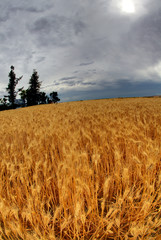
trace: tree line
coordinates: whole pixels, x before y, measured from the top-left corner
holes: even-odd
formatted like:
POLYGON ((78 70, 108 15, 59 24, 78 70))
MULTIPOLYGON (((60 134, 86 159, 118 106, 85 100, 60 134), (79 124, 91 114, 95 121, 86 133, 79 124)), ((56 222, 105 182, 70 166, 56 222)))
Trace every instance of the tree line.
POLYGON ((39 77, 38 72, 34 69, 31 77, 29 81, 29 85, 28 89, 24 89, 24 87, 20 88, 16 90, 16 87, 18 83, 22 78, 23 76, 16 78, 16 75, 14 71, 14 66, 11 66, 11 69, 8 76, 9 76, 9 81, 8 86, 5 90, 9 93, 2 98, 0 100, 1 105, 0 110, 13 109, 14 109, 20 106, 23 107, 27 106, 31 106, 41 104, 56 103, 60 100, 58 96, 58 93, 53 91, 48 95, 44 92, 40 92, 41 83, 43 83, 39 81, 39 77), (19 94, 21 98, 21 104, 17 104, 16 101, 17 94, 19 94))

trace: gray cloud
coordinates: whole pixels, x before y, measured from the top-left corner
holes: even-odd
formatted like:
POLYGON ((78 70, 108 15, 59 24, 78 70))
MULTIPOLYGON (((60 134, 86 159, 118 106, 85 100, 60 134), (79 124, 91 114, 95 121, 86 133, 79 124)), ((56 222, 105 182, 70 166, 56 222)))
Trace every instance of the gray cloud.
MULTIPOLYGON (((82 83, 81 82, 80 80, 75 81, 73 80, 69 80, 64 82, 63 81, 64 87, 69 86, 67 87, 71 86, 69 87, 77 86, 82 83)), ((62 82, 58 81, 56 81, 55 84, 57 86, 61 86, 62 84, 62 82)))
POLYGON ((93 82, 92 82, 82 82, 82 86, 83 85, 93 86, 97 84, 93 82))
POLYGON ((0 98, 4 95, 5 91, 0 91, 0 95, 1 97, 0 98))
POLYGON ((85 66, 90 65, 94 63, 94 61, 90 62, 80 63, 79 66, 85 66))
POLYGON ((80 20, 79 20, 75 22, 74 25, 75 34, 77 35, 83 32, 86 27, 85 23, 80 20))
POLYGON ((12 7, 10 10, 10 12, 22 12, 37 13, 41 13, 45 11, 42 9, 41 9, 34 7, 25 7, 27 8, 21 7, 12 7))
MULTIPOLYGON (((45 31, 46 34, 50 31, 51 27, 51 25, 49 21, 45 18, 41 18, 37 20, 30 26, 29 27, 29 31, 30 29, 31 33, 36 33, 34 32, 42 33, 42 31, 45 31)), ((58 26, 57 27, 58 29, 58 26)))
POLYGON ((59 79, 64 82, 64 81, 73 80, 71 79, 76 79, 76 76, 72 76, 70 77, 66 77, 59 79))
POLYGON ((29 32, 34 35, 37 42, 41 47, 45 47, 60 46, 62 47, 70 45, 74 43, 73 39, 75 34, 76 35, 77 35, 82 32, 85 27, 85 24, 80 20, 74 20, 67 17, 61 16, 56 15, 58 14, 53 14, 43 17, 41 17, 38 19, 33 23, 30 22, 28 25, 29 32))
POLYGON ((36 63, 40 63, 45 61, 46 57, 39 57, 36 62, 36 63))

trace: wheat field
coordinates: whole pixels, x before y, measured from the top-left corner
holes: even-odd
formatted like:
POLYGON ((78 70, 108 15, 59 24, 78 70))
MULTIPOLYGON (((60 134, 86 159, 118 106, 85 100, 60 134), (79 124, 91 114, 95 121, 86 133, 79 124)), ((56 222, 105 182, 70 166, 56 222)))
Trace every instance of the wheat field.
POLYGON ((19 109, 0 112, 0 224, 0 239, 7 240, 38 240, 79 239, 83 240, 110 239, 120 240, 161 239, 161 98, 134 98, 132 99, 110 99, 85 101, 35 106, 19 109))

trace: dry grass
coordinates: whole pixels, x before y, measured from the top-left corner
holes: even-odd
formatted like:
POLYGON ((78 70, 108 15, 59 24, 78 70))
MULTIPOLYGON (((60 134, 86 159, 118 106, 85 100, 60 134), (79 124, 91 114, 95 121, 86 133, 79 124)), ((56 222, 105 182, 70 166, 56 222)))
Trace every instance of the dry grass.
POLYGON ((66 103, 55 105, 45 105, 1 112, 0 117, 0 200, 0 238, 5 240, 12 239, 21 239, 28 240, 47 239, 51 240, 62 239, 80 239, 84 240, 95 239, 114 239, 119 240, 130 239, 134 240, 143 239, 161 239, 161 98, 151 99, 141 98, 139 99, 102 100, 66 103))

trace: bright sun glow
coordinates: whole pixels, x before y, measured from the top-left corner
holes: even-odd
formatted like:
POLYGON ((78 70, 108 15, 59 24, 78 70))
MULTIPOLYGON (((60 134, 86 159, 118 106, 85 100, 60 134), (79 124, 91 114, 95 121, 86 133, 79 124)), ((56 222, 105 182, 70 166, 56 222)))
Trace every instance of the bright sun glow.
POLYGON ((133 1, 134 0, 122 0, 121 6, 121 10, 124 12, 129 13, 135 13, 135 5, 133 1))

